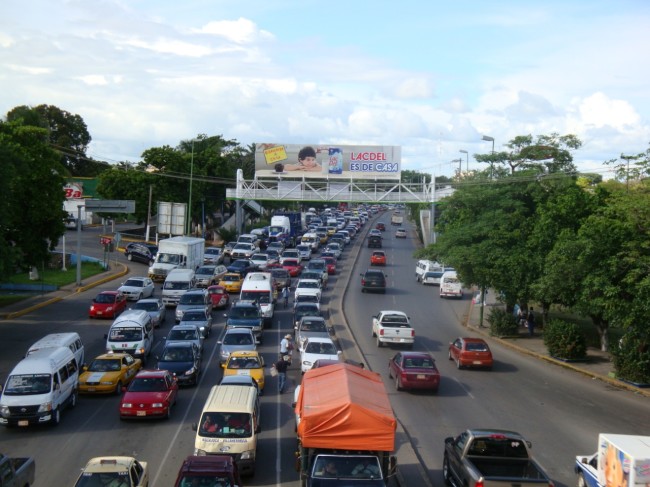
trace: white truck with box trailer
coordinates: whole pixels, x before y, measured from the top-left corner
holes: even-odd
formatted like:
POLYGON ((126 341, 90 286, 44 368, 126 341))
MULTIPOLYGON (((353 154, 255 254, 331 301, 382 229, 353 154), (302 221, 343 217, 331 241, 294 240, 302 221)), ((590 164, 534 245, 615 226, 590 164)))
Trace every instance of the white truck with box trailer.
POLYGON ((650 436, 628 435, 601 433, 598 438, 598 447, 596 452, 589 455, 580 455, 576 457, 575 470, 578 476, 577 486, 582 487, 644 487, 650 485, 650 436))
POLYGON ((167 239, 160 240, 158 244, 158 251, 154 263, 149 269, 148 276, 155 281, 164 281, 171 270, 176 269, 190 269, 194 271, 204 263, 205 240, 201 238, 178 236, 167 239))

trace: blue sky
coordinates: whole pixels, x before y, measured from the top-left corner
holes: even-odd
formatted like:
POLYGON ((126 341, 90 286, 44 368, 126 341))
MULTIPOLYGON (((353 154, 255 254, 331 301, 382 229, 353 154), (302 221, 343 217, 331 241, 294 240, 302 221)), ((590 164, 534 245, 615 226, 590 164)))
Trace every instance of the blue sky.
POLYGON ((576 134, 584 144, 573 156, 580 170, 609 175, 603 161, 648 150, 650 139, 650 3, 645 0, 483 1, 395 1, 183 0, 4 0, 0 9, 0 111, 3 115, 16 106, 50 104, 83 117, 93 138, 88 155, 108 162, 138 161, 144 149, 166 145, 174 146, 199 134, 220 135, 246 145, 257 142, 287 143, 401 145, 403 168, 450 176, 459 165, 451 162, 469 152, 469 165, 473 167, 472 154, 489 152, 492 144, 481 140, 483 134, 494 137, 497 150, 517 135, 576 134))

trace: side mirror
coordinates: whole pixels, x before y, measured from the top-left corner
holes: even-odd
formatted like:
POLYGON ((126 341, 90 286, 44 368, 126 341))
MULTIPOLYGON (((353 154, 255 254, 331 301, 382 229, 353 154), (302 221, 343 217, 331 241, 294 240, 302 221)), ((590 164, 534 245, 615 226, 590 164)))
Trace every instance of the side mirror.
POLYGON ((104 334, 104 339, 108 339, 108 334, 104 334))

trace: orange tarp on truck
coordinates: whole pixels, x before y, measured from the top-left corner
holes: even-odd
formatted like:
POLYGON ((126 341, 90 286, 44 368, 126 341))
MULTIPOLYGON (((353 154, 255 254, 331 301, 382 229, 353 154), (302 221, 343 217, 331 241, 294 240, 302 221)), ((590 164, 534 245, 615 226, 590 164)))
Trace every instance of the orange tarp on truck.
POLYGON ((303 447, 345 450, 394 451, 396 421, 380 375, 345 363, 310 370, 304 374, 295 411, 300 417, 298 435, 303 447))

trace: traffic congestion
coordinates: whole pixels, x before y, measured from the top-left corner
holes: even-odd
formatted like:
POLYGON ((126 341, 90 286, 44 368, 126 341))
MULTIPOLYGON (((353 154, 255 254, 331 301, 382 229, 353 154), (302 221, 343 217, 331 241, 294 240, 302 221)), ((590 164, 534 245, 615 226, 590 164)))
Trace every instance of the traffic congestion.
MULTIPOLYGON (((457 401, 462 395, 466 404, 506 386, 497 378, 513 371, 512 352, 492 349, 487 341, 460 336, 441 337, 443 323, 458 328, 469 294, 460 290, 460 300, 442 300, 440 286, 427 286, 426 270, 418 274, 419 263, 412 255, 417 237, 412 227, 388 208, 370 207, 312 215, 301 232, 281 232, 285 237, 263 243, 265 231, 242 235, 246 241, 201 254, 192 264, 196 273, 161 265, 165 254, 172 255, 169 245, 194 248, 197 242, 180 239, 159 245, 156 256, 148 255, 138 263, 133 246, 124 249, 130 273, 72 301, 53 304, 48 312, 16 320, 16 330, 29 326, 30 337, 20 337, 2 362, 7 384, 27 387, 25 376, 44 374, 12 369, 31 364, 30 355, 49 354, 52 346, 40 346, 23 360, 22 342, 57 334, 69 352, 44 361, 56 360, 60 384, 50 392, 60 395, 49 410, 7 419, 0 438, 3 450, 37 458, 36 485, 326 485, 323 480, 355 479, 363 485, 423 485, 418 482, 454 482, 444 452, 448 438, 470 427, 505 427, 507 422, 496 422, 498 402, 471 407, 471 424, 457 401), (309 464, 295 461, 307 457, 303 445, 296 447, 300 405, 315 399, 300 396, 302 380, 309 378, 318 385, 329 366, 338 384, 350 382, 360 388, 381 386, 376 394, 388 405, 387 421, 395 420, 391 448, 379 455, 373 446, 355 448, 355 460, 312 457, 309 464), (328 463, 338 471, 330 475, 325 470, 328 463), (201 457, 220 457, 215 465, 201 457), (447 416, 455 407, 458 415, 452 421, 447 416)), ((563 467, 550 464, 542 451, 543 478, 559 479, 563 467)), ((338 450, 336 443, 345 431, 336 431, 328 450, 338 450)), ((358 407, 364 400, 351 395, 350 402, 358 407)), ((357 429, 364 438, 371 438, 369 430, 357 429)), ((304 388, 303 394, 329 385, 304 388)), ((453 270, 443 269, 451 280, 453 270)))

